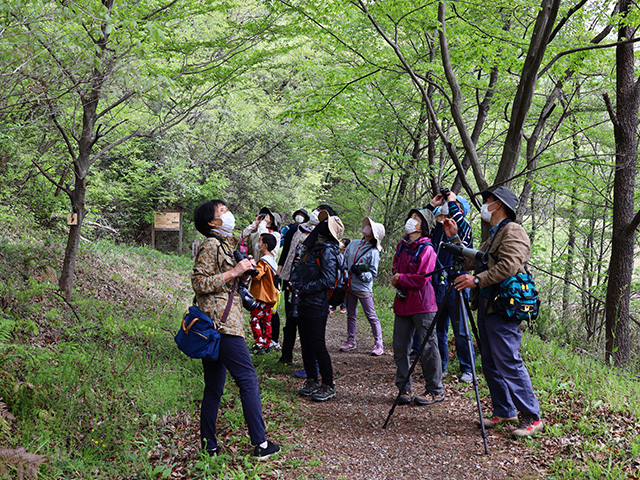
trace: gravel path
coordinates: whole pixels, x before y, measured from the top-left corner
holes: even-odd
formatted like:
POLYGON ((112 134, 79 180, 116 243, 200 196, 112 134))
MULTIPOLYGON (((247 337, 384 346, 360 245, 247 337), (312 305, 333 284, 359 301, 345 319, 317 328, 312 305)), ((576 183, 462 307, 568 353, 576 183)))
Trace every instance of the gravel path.
MULTIPOLYGON (((397 406, 387 429, 381 429, 397 393, 394 384, 395 367, 390 346, 386 345, 385 354, 380 357, 371 357, 372 339, 367 322, 359 320, 357 349, 346 353, 338 351, 346 336, 346 318, 344 314, 332 313, 329 319, 327 330, 327 344, 332 357, 336 382, 337 397, 325 403, 316 403, 300 397, 299 407, 307 420, 294 431, 289 439, 282 463, 282 478, 361 479, 433 478, 444 479, 497 479, 518 478, 523 479, 546 478, 545 471, 538 471, 534 453, 521 441, 512 440, 506 431, 487 431, 489 455, 485 455, 481 431, 478 427, 478 415, 473 386, 459 382, 453 374, 445 379, 445 399, 442 403, 429 406, 397 406)), ((297 390, 304 382, 291 376, 281 376, 292 390, 297 390)), ((414 392, 423 384, 418 373, 414 373, 414 392)), ((484 413, 490 413, 487 398, 483 398, 484 413)))

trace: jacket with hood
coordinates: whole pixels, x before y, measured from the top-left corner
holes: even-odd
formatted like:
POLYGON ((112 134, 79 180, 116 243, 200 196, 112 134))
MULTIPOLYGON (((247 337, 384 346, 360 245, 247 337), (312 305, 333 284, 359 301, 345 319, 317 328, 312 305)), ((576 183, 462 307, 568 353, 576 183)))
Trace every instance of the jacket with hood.
POLYGON ((299 291, 299 310, 305 309, 307 314, 310 309, 314 315, 327 315, 329 306, 328 299, 328 290, 334 288, 338 271, 338 264, 337 259, 339 252, 338 244, 335 240, 331 239, 324 242, 317 242, 304 253, 292 272, 290 281, 296 285, 299 291))
POLYGON ((406 292, 406 298, 402 299, 396 296, 394 300, 393 309, 396 315, 407 316, 415 314, 437 312, 437 306, 431 279, 432 275, 424 276, 434 270, 436 262, 436 254, 428 237, 420 237, 411 243, 408 234, 398 243, 393 261, 393 272, 399 274, 399 288, 406 292))

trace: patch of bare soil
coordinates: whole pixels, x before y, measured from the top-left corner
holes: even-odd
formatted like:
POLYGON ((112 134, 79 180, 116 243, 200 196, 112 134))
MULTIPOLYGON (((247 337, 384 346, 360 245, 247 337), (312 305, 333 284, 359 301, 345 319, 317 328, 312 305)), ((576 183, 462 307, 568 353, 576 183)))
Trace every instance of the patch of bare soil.
MULTIPOLYGON (((373 342, 368 323, 358 319, 357 349, 341 353, 339 349, 346 337, 346 319, 344 314, 332 313, 329 319, 327 330, 327 345, 332 357, 337 394, 335 398, 324 403, 316 403, 301 397, 298 405, 306 421, 299 426, 295 435, 283 442, 284 453, 281 457, 283 478, 362 479, 432 478, 445 479, 530 479, 547 477, 539 462, 523 442, 511 439, 507 430, 497 431, 487 430, 488 456, 484 451, 484 447, 473 386, 459 382, 455 375, 445 378, 445 401, 429 406, 397 406, 387 429, 382 428, 397 393, 394 383, 395 369, 390 345, 385 345, 385 354, 380 357, 370 356, 373 342), (299 468, 286 467, 296 463, 296 459, 301 460, 299 468)), ((413 377, 414 394, 424 385, 417 370, 413 377)), ((304 382, 288 375, 287 382, 291 389, 298 389, 304 382)), ((485 414, 491 414, 488 399, 483 399, 485 414)))

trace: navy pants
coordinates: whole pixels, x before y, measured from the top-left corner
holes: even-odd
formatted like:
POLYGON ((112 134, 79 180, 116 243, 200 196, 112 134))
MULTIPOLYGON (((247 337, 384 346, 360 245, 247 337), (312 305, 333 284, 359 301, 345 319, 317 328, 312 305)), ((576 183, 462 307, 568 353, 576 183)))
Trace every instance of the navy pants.
POLYGON ((461 373, 471 373, 475 362, 475 353, 469 349, 468 341, 466 337, 464 324, 456 308, 456 293, 453 289, 446 298, 441 303, 439 308, 443 310, 436 326, 436 329, 443 372, 447 370, 449 357, 448 346, 448 335, 449 321, 450 319, 453 332, 457 355, 459 360, 461 373))
POLYGON ((305 314, 300 310, 300 316, 298 320, 298 324, 304 368, 308 379, 313 379, 318 380, 318 369, 323 383, 323 384, 334 387, 332 364, 330 356, 326 347, 325 337, 327 320, 328 314, 321 315, 305 314))
POLYGON ((266 441, 265 428, 262 413, 259 386, 257 376, 244 337, 221 334, 219 357, 215 362, 203 359, 203 365, 205 386, 201 409, 201 434, 202 448, 211 451, 217 449, 216 425, 219 407, 225 384, 227 369, 239 388, 244 417, 247 425, 252 445, 258 445, 266 441))
POLYGON ((534 392, 528 372, 523 363, 519 350, 521 342, 521 335, 518 324, 510 321, 503 315, 495 313, 486 313, 486 300, 481 297, 480 301, 478 319, 478 326, 481 345, 482 367, 490 392, 494 416, 507 417, 516 417, 518 412, 540 420, 540 411, 538 402, 534 392))

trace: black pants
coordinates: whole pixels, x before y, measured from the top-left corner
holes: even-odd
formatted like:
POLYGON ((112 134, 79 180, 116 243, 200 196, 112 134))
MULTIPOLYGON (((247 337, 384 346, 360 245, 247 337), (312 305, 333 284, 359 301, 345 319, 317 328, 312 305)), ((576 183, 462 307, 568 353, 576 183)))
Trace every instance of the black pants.
POLYGON ((333 387, 333 374, 331 358, 326 347, 325 337, 327 320, 328 314, 305 314, 301 311, 299 314, 298 323, 304 367, 308 378, 318 380, 317 375, 319 369, 323 384, 333 387), (316 370, 316 361, 318 366, 316 370))
POLYGON ((285 325, 282 330, 283 334, 283 340, 281 346, 281 361, 291 362, 293 358, 293 351, 295 344, 297 332, 298 319, 291 317, 290 291, 286 288, 288 285, 288 281, 284 287, 285 315, 285 325))

